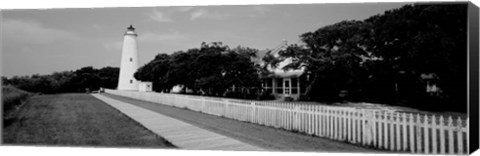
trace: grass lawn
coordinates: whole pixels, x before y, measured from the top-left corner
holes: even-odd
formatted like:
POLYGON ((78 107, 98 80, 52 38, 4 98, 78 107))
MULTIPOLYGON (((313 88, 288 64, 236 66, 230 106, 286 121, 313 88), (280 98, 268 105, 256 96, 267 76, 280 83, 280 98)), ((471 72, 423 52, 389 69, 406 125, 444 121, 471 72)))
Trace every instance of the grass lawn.
POLYGON ((99 100, 88 94, 57 94, 55 95, 44 95, 31 97, 27 102, 15 115, 12 123, 3 128, 3 143, 13 145, 42 145, 71 146, 92 146, 115 147, 138 147, 161 148, 175 148, 164 139, 158 136, 124 115, 118 111, 99 100))

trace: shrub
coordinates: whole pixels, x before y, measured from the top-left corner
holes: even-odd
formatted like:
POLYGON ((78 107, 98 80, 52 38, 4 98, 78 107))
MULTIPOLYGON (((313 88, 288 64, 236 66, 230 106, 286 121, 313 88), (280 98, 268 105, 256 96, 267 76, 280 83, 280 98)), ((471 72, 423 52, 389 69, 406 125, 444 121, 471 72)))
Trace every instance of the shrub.
POLYGON ((285 96, 284 101, 294 101, 294 98, 290 97, 286 97, 285 96))
POLYGON ((258 99, 261 100, 274 100, 275 98, 275 96, 270 93, 265 92, 263 93, 260 95, 259 95, 258 99))

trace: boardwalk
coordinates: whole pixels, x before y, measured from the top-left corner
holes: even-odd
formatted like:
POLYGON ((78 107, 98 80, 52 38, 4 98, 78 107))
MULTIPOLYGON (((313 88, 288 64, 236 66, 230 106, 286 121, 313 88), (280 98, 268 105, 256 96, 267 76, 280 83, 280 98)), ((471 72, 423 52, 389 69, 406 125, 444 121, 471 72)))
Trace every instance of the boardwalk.
POLYGON ((131 118, 135 120, 153 132, 163 137, 179 148, 205 150, 233 150, 256 151, 262 151, 264 149, 250 145, 228 137, 202 129, 192 125, 170 117, 139 107, 120 101, 109 98, 95 93, 93 96, 105 102, 131 118))
POLYGON ((372 153, 385 152, 372 149, 370 149, 324 138, 312 136, 264 126, 230 119, 197 112, 186 109, 178 108, 151 102, 147 102, 109 94, 101 94, 107 97, 122 101, 136 106, 144 108, 193 125, 209 131, 229 137, 254 146, 262 148, 269 151, 306 151, 329 152, 353 152, 372 153))

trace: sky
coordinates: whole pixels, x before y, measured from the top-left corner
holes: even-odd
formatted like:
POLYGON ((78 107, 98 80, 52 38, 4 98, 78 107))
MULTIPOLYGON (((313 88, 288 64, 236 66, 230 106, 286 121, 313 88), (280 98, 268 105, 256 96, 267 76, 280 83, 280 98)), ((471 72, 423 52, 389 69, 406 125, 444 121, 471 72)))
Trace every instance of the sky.
POLYGON ((274 48, 286 40, 289 44, 300 43, 299 35, 316 30, 324 26, 345 20, 363 20, 373 15, 380 14, 387 10, 401 7, 407 3, 352 3, 348 4, 297 4, 216 6, 150 7, 113 8, 25 9, 3 10, 0 24, 2 41, 1 57, 2 76, 11 77, 15 75, 50 74, 54 72, 75 70, 82 67, 91 66, 95 68, 100 68, 108 66, 119 67, 124 32, 131 23, 138 33, 139 65, 143 65, 149 62, 159 53, 171 53, 182 50, 184 51, 193 48, 199 48, 202 42, 211 42, 220 41, 232 48, 240 45, 261 50, 274 48))

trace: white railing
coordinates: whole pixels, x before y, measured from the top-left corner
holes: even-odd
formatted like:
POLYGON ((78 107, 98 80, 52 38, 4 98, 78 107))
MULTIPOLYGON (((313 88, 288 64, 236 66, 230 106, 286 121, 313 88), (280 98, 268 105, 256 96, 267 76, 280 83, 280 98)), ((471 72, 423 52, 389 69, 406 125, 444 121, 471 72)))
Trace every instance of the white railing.
POLYGON ((464 154, 468 153, 469 142, 468 117, 466 121, 459 118, 455 120, 450 117, 446 118, 442 116, 413 114, 409 113, 390 112, 374 109, 365 109, 308 104, 281 102, 270 102, 209 97, 174 94, 168 94, 149 92, 137 92, 110 90, 105 89, 105 92, 116 95, 162 104, 183 108, 187 108, 191 110, 247 122, 304 133, 311 135, 328 138, 378 149, 393 151, 401 151, 415 153, 438 154, 464 154))

